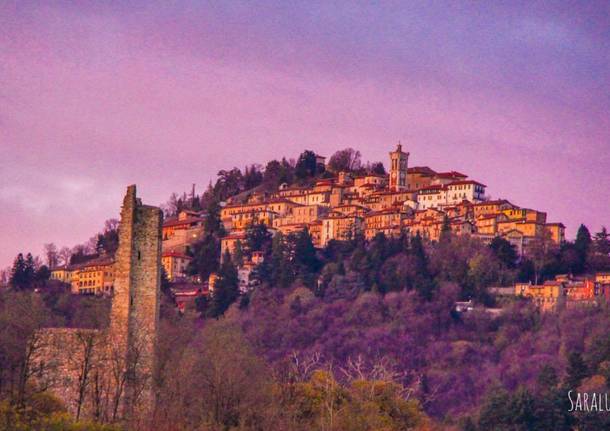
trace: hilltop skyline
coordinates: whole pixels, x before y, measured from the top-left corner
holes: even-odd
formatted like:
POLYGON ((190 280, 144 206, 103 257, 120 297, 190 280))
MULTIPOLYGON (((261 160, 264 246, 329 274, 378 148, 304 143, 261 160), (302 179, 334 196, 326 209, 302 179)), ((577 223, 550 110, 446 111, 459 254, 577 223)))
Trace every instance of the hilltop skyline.
POLYGON ((213 6, 184 3, 178 6, 134 2, 115 6, 42 6, 20 2, 0 6, 0 98, 0 137, 3 148, 0 194, 0 215, 6 244, 0 252, 0 268, 8 266, 19 251, 40 254, 45 242, 71 246, 85 241, 102 228, 104 220, 118 216, 116 205, 126 184, 138 183, 146 202, 160 203, 197 182, 200 193, 219 170, 283 157, 296 158, 305 148, 327 156, 344 147, 359 149, 366 160, 387 162, 387 152, 399 139, 411 154, 410 165, 461 171, 488 184, 489 195, 546 211, 553 220, 565 223, 570 239, 582 221, 594 232, 607 224, 610 198, 608 88, 610 61, 608 6, 602 2, 553 8, 525 3, 508 8, 488 5, 420 8, 412 5, 373 9, 315 4, 300 6, 268 3, 255 10, 236 3, 213 6))

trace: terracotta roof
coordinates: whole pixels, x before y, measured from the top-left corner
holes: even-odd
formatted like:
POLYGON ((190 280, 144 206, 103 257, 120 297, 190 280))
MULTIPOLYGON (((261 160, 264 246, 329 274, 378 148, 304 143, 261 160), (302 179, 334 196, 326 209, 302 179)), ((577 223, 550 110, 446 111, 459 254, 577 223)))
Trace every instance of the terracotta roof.
POLYGON ((168 227, 182 225, 187 225, 192 223, 201 222, 202 222, 206 219, 203 217, 187 217, 186 219, 180 220, 176 218, 167 219, 163 224, 163 227, 168 227))
POLYGON ((394 191, 388 190, 380 190, 382 191, 377 191, 372 194, 375 195, 388 195, 397 194, 410 193, 414 193, 417 191, 413 190, 394 191))
POLYGON ((422 174, 431 176, 436 174, 436 172, 430 168, 426 166, 415 166, 417 167, 412 167, 407 169, 407 173, 422 174))
POLYGON ((292 227, 299 226, 306 227, 307 225, 307 223, 286 223, 276 227, 278 228, 276 229, 280 229, 286 227, 292 227))
POLYGON ((362 218, 362 217, 354 213, 342 214, 344 213, 335 212, 331 212, 331 213, 324 217, 322 218, 325 219, 330 219, 349 218, 362 218))
POLYGON ((231 214, 229 217, 237 215, 246 214, 253 214, 265 212, 271 213, 278 214, 277 212, 267 208, 254 208, 252 209, 245 209, 237 211, 231 214))
POLYGON ((451 171, 447 172, 442 172, 436 173, 436 176, 440 178, 456 178, 458 177, 463 178, 467 178, 467 175, 461 173, 456 171, 451 171))
POLYGON ((192 259, 192 258, 184 253, 182 253, 175 251, 167 251, 162 253, 162 257, 175 257, 179 258, 192 259))
POLYGON ((417 210, 414 212, 422 214, 420 213, 423 213, 433 211, 438 213, 442 213, 444 212, 436 208, 428 208, 427 209, 417 210))
POLYGON ((81 263, 75 264, 70 266, 71 271, 72 270, 94 266, 106 266, 114 264, 114 258, 110 256, 100 256, 81 263))
POLYGON ((391 208, 386 208, 381 210, 373 211, 365 215, 366 218, 378 215, 391 214, 400 214, 400 212, 397 208, 389 207, 391 208))
POLYGON ((449 186, 455 185, 474 184, 479 185, 484 187, 488 187, 486 185, 476 181, 472 180, 463 180, 461 181, 455 181, 448 184, 446 185, 449 186))
POLYGON ((354 179, 359 178, 374 177, 381 178, 385 178, 387 175, 378 174, 374 173, 366 173, 368 174, 359 175, 355 176, 354 179))
POLYGON ((518 234, 520 236, 528 238, 532 238, 532 236, 529 236, 524 234, 520 231, 516 229, 512 229, 502 233, 501 236, 509 236, 509 234, 514 233, 518 234))
POLYGON ((502 213, 492 213, 494 214, 490 214, 480 215, 481 216, 477 217, 477 220, 488 219, 494 219, 499 215, 502 213))
POLYGON ((252 207, 256 207, 265 206, 270 204, 281 203, 285 203, 290 204, 296 206, 300 206, 301 204, 296 203, 288 199, 281 197, 275 198, 261 202, 256 202, 241 204, 233 204, 227 205, 222 209, 229 208, 234 208, 245 207, 243 208, 252 207))
POLYGON ((207 288, 206 284, 183 283, 174 283, 170 288, 171 292, 176 296, 196 296, 199 294, 204 292, 207 288))
POLYGON ((439 191, 446 190, 446 187, 442 185, 431 185, 420 189, 419 192, 420 193, 424 194, 429 193, 435 193, 439 191))
POLYGON ((222 240, 241 239, 247 238, 246 237, 246 233, 244 232, 238 232, 234 231, 225 236, 220 239, 222 240))
POLYGON ((474 206, 497 205, 505 204, 509 204, 513 205, 507 200, 503 199, 498 199, 496 200, 485 201, 481 202, 472 204, 474 206))
POLYGON ((361 205, 355 204, 343 204, 345 205, 341 205, 334 207, 334 209, 343 208, 348 208, 355 207, 366 210, 368 210, 370 209, 366 207, 361 205))

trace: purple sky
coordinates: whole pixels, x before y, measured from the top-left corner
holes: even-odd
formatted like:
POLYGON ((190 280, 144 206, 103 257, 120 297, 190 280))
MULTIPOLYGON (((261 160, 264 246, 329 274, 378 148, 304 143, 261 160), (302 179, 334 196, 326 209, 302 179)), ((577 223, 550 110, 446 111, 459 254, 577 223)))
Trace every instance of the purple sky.
POLYGON ((411 154, 410 164, 459 170, 488 185, 488 194, 548 212, 550 221, 564 221, 570 238, 581 221, 595 231, 610 223, 610 11, 609 2, 508 2, 511 6, 447 2, 388 2, 376 7, 307 2, 292 6, 287 2, 191 2, 108 2, 108 6, 54 2, 54 6, 20 0, 0 2, 0 217, 2 237, 0 268, 9 265, 18 251, 40 253, 45 242, 74 246, 98 232, 107 218, 116 217, 126 184, 136 183, 145 203, 162 204, 172 191, 188 190, 194 181, 201 191, 220 169, 282 157, 295 157, 305 148, 327 155, 348 146, 361 150, 364 159, 387 161, 387 153, 400 139, 411 154))

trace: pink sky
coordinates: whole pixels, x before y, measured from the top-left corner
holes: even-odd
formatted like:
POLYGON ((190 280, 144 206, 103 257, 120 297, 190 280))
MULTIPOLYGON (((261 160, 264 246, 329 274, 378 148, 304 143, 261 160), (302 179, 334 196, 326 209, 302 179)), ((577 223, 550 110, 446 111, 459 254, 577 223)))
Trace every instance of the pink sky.
POLYGON ((602 2, 568 3, 556 8, 517 2, 510 7, 432 2, 424 7, 391 2, 376 7, 306 2, 300 6, 269 2, 250 7, 248 2, 188 3, 119 2, 111 6, 56 4, 51 6, 19 1, 0 3, 0 217, 3 245, 0 249, 0 268, 9 265, 18 251, 40 253, 45 242, 71 246, 85 241, 99 230, 107 218, 116 217, 126 185, 135 182, 146 203, 161 204, 173 191, 182 192, 195 182, 201 191, 218 170, 283 157, 295 157, 306 148, 327 156, 347 145, 361 150, 364 160, 387 162, 387 153, 399 139, 411 154, 410 164, 458 170, 488 185, 488 194, 548 212, 549 221, 563 221, 572 237, 581 221, 595 231, 610 224, 610 7, 602 2))

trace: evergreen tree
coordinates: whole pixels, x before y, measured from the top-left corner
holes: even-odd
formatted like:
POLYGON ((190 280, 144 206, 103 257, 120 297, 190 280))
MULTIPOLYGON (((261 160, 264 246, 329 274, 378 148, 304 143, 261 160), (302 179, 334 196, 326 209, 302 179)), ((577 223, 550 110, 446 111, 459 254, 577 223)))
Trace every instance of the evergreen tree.
POLYGON ((413 285, 423 299, 428 300, 432 299, 435 288, 435 284, 428 269, 428 258, 420 235, 417 233, 415 237, 411 240, 410 249, 411 255, 413 256, 415 263, 415 272, 416 274, 413 281, 413 285))
POLYGON ((592 250, 593 252, 590 256, 589 266, 592 271, 610 271, 610 238, 606 228, 602 226, 602 229, 594 235, 594 238, 592 250))
POLYGON ((226 200, 226 199, 239 193, 243 190, 243 176, 241 172, 237 167, 230 170, 222 170, 218 172, 218 178, 214 186, 214 196, 220 201, 226 200))
POLYGON ((26 254, 25 267, 25 275, 26 279, 31 286, 32 283, 35 279, 36 270, 36 266, 34 260, 34 259, 31 253, 26 254))
POLYGON ((518 257, 517 252, 515 246, 505 239, 500 237, 494 237, 489 246, 493 253, 504 266, 510 269, 515 269, 518 257))
POLYGON ((314 273, 318 271, 320 266, 320 262, 316 254, 316 250, 313 244, 311 236, 307 229, 303 229, 292 238, 294 245, 294 259, 299 268, 299 272, 302 274, 314 273))
POLYGON ((249 190, 254 188, 261 184, 263 180, 263 175, 260 169, 259 165, 253 164, 249 166, 246 166, 243 177, 244 189, 249 190))
POLYGON ((198 275, 201 279, 203 281, 207 280, 210 274, 218 269, 220 254, 220 242, 216 235, 210 233, 206 233, 202 240, 193 245, 193 249, 191 252, 192 258, 187 268, 187 272, 191 275, 198 275))
POLYGON ((567 374, 565 383, 568 389, 576 390, 580 384, 583 378, 587 377, 588 373, 588 368, 585 363, 580 352, 571 352, 568 356, 568 365, 566 371, 567 374))
POLYGON ((102 234, 98 234, 97 237, 95 249, 95 252, 98 254, 102 254, 104 251, 103 240, 103 236, 102 234))
POLYGON ((40 276, 40 281, 45 281, 50 277, 50 272, 45 265, 40 273, 37 272, 35 263, 32 254, 28 253, 25 258, 21 252, 15 259, 12 268, 9 283, 14 289, 21 290, 29 289, 34 287, 35 282, 39 280, 37 276, 40 276))
POLYGON ((269 231, 267 227, 264 223, 255 223, 250 225, 246 231, 245 246, 245 250, 247 255, 251 256, 254 251, 261 251, 266 252, 270 248, 271 244, 272 235, 269 231))
POLYGON ((371 171, 373 174, 382 175, 386 175, 386 172, 384 166, 382 162, 376 162, 371 165, 371 171))
POLYGON ((312 178, 316 175, 317 171, 316 156, 314 152, 309 150, 306 150, 300 155, 295 167, 295 175, 298 179, 302 181, 307 179, 312 178))
POLYGON ((28 279, 26 269, 26 263, 22 253, 19 253, 15 259, 11 270, 10 285, 15 289, 26 289, 32 281, 28 279))
POLYGON ((281 165, 279 180, 280 184, 283 183, 292 184, 294 180, 295 174, 295 168, 284 158, 282 158, 281 165))
POLYGON ((202 207, 201 206, 200 196, 196 195, 191 199, 191 209, 194 211, 201 211, 202 207))
POLYGON ((220 214, 220 205, 216 199, 211 199, 206 209, 206 219, 204 225, 204 229, 205 233, 210 234, 214 234, 221 238, 224 234, 224 228, 221 221, 220 214))
POLYGON ((581 224, 577 232, 576 239, 574 243, 574 247, 577 253, 579 258, 580 267, 578 268, 580 273, 586 269, 587 259, 592 242, 591 236, 589 231, 587 227, 583 224, 581 224))
POLYGON ((195 300, 195 307, 198 313, 203 317, 204 317, 210 314, 209 308, 210 306, 210 302, 211 302, 208 296, 200 295, 202 296, 197 296, 195 300))
POLYGON ((596 233, 594 239, 594 245, 596 253, 603 254, 601 255, 608 256, 610 253, 610 237, 607 231, 606 227, 602 227, 601 231, 596 233))
POLYGON ((237 269, 235 265, 233 264, 230 253, 226 251, 218 273, 218 278, 214 286, 214 290, 212 294, 212 301, 210 309, 210 316, 216 318, 222 315, 239 296, 239 283, 237 269))
POLYGON ((439 242, 444 244, 450 242, 451 240, 452 233, 450 223, 450 221, 447 215, 444 215, 443 221, 439 238, 439 242))
POLYGON ((272 286, 283 287, 287 287, 294 281, 295 273, 293 261, 290 258, 290 251, 284 235, 279 231, 273 238, 270 256, 266 258, 264 264, 268 264, 268 280, 272 286))
POLYGON ((171 291, 171 285, 164 267, 162 265, 161 267, 161 281, 160 286, 161 294, 163 295, 169 300, 173 301, 173 299, 171 291))
POLYGON ((557 386, 558 382, 558 378, 556 370, 549 364, 544 365, 537 378, 537 382, 538 386, 541 391, 548 391, 552 390, 557 386))
POLYGON ((537 425, 537 419, 535 414, 536 406, 535 400, 532 394, 526 388, 521 388, 511 397, 511 401, 509 406, 509 410, 511 418, 510 422, 516 426, 515 428, 527 430, 541 429, 537 425))
POLYGON ((484 430, 506 430, 510 429, 509 425, 511 424, 512 414, 510 410, 510 396, 504 388, 500 387, 495 387, 490 390, 484 399, 479 418, 479 429, 484 430))
POLYGON ((47 265, 42 265, 36 270, 35 274, 34 279, 36 283, 43 284, 50 279, 51 272, 47 265))
POLYGON ((263 185, 266 190, 274 190, 278 188, 282 175, 282 166, 280 162, 276 160, 273 160, 268 162, 265 168, 263 178, 263 185))

